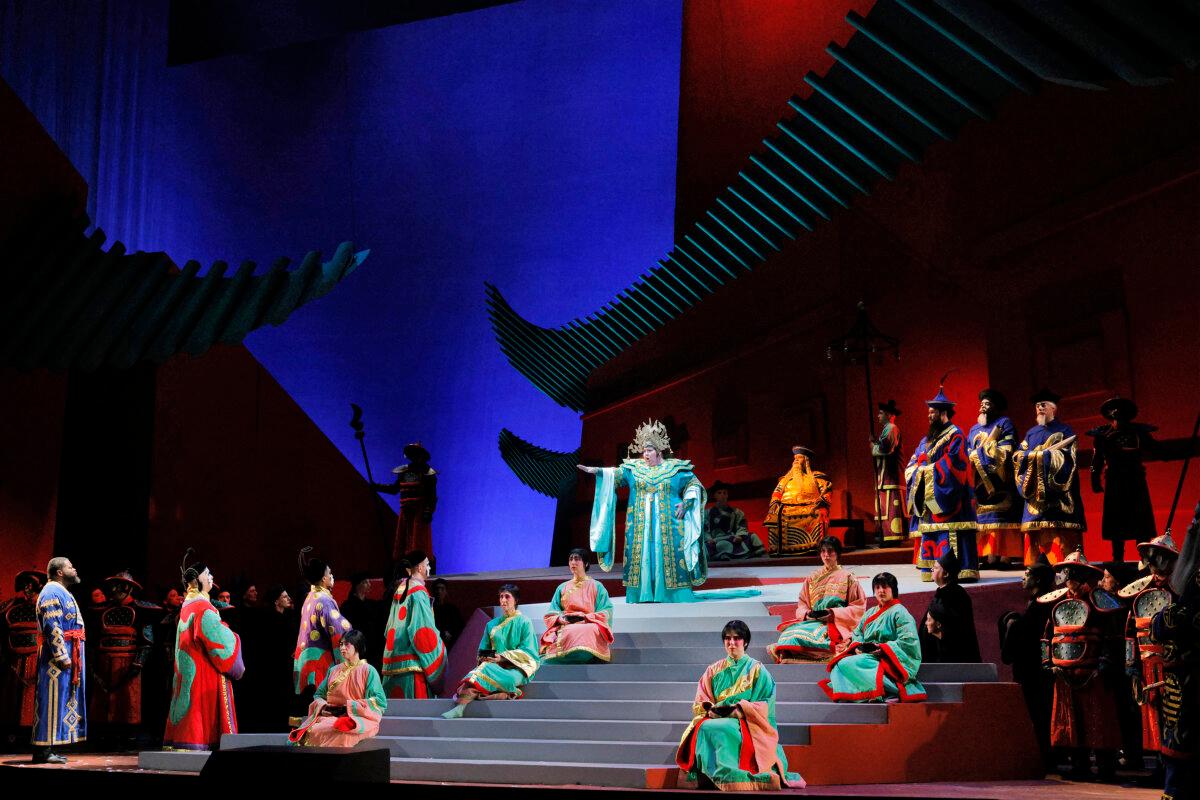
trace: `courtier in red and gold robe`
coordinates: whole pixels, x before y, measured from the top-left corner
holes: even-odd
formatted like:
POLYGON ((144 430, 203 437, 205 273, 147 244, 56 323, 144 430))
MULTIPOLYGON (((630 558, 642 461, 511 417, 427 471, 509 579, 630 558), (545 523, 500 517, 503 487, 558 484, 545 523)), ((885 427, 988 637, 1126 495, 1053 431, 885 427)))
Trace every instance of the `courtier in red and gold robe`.
POLYGON ((1043 665, 1055 675, 1050 737, 1052 746, 1068 750, 1072 762, 1071 778, 1085 780, 1091 777, 1088 755, 1094 749, 1101 780, 1111 780, 1115 772, 1117 751, 1122 742, 1117 715, 1117 700, 1109 676, 1122 668, 1124 607, 1116 597, 1101 589, 1092 589, 1103 576, 1103 570, 1087 562, 1079 549, 1057 564, 1057 572, 1065 572, 1065 587, 1038 598, 1040 602, 1053 604, 1043 641, 1043 665))
POLYGON ((1170 586, 1170 576, 1180 553, 1169 532, 1136 546, 1144 562, 1150 568, 1150 574, 1132 582, 1118 592, 1118 596, 1131 604, 1126 630, 1126 668, 1133 675, 1134 697, 1140 706, 1142 718, 1142 743, 1144 751, 1161 751, 1162 741, 1160 721, 1162 706, 1162 687, 1165 674, 1162 644, 1151 641, 1150 634, 1151 622, 1155 614, 1173 603, 1177 598, 1170 586))
POLYGON ((907 516, 905 512, 902 443, 901 432, 895 418, 901 414, 893 399, 889 399, 887 403, 878 404, 878 413, 881 429, 878 439, 871 442, 871 449, 875 470, 875 519, 877 528, 881 533, 883 542, 898 545, 906 541, 909 535, 907 516))
POLYGON ((171 699, 164 739, 164 749, 211 750, 217 746, 223 733, 238 733, 237 721, 231 680, 239 679, 244 671, 240 638, 227 625, 209 599, 213 578, 207 566, 201 563, 195 563, 184 569, 183 578, 188 590, 180 611, 176 634, 175 668, 171 699))
MULTIPOLYGON (((89 665, 91 669, 91 692, 90 715, 92 724, 102 729, 108 726, 136 726, 142 722, 142 672, 151 654, 154 624, 161 619, 165 609, 152 603, 135 599, 134 593, 142 588, 127 570, 105 579, 106 602, 93 611, 92 637, 96 642, 89 665)), ((127 729, 126 734, 134 733, 127 729)))
POLYGON ((16 596, 0 603, 0 732, 13 735, 19 728, 29 728, 33 723, 34 699, 37 682, 38 625, 36 611, 37 595, 46 581, 45 573, 28 570, 17 575, 14 585, 16 596))
POLYGON ((436 488, 437 472, 429 466, 430 453, 417 441, 405 447, 403 452, 409 463, 392 469, 397 478, 390 484, 372 484, 373 488, 386 493, 399 495, 400 509, 392 550, 392 560, 397 563, 405 553, 416 550, 433 552, 431 525, 437 502, 436 488))
POLYGON ((917 566, 923 581, 932 581, 932 567, 947 551, 953 551, 958 557, 961 568, 958 581, 964 583, 979 580, 975 515, 968 473, 968 460, 966 440, 960 428, 951 422, 955 403, 947 398, 940 385, 936 397, 926 401, 928 408, 929 430, 911 457, 905 471, 909 512, 919 521, 917 529, 921 538, 917 566))

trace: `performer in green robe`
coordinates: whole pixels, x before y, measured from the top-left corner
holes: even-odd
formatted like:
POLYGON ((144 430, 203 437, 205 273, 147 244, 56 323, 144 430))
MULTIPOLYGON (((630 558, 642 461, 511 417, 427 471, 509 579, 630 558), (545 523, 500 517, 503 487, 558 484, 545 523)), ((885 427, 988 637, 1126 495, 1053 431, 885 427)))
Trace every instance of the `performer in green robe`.
POLYGON ((687 780, 708 789, 710 784, 723 791, 747 791, 805 787, 805 782, 798 774, 789 772, 785 754, 779 742, 775 714, 775 682, 763 665, 744 653, 752 635, 742 620, 731 620, 721 632, 727 657, 709 666, 700 679, 693 707, 693 719, 685 731, 676 754, 676 762, 687 780))
POLYGON ((390 698, 421 699, 437 696, 430 686, 439 680, 446 666, 447 652, 445 644, 438 630, 428 591, 425 584, 430 568, 430 560, 424 551, 415 550, 408 553, 399 566, 407 572, 407 578, 396 586, 388 616, 382 660, 382 679, 386 693, 390 698))
POLYGON ((849 641, 837 645, 838 654, 827 665, 829 676, 818 683, 833 701, 861 701, 886 700, 890 702, 917 702, 926 700, 926 693, 917 676, 921 663, 921 649, 916 623, 911 615, 898 600, 898 582, 892 574, 883 571, 872 579, 872 588, 879 605, 860 620, 849 641))
POLYGON ((486 627, 479 646, 479 664, 463 678, 456 691, 457 700, 454 708, 441 716, 448 719, 462 717, 467 704, 477 699, 518 699, 523 693, 521 687, 528 683, 539 666, 538 644, 531 621, 518 610, 519 588, 511 583, 500 586, 498 598, 502 616, 491 620, 486 627))
POLYGON ((652 602, 692 602, 696 600, 693 589, 707 580, 707 556, 702 537, 706 491, 696 477, 690 461, 671 458, 670 439, 662 422, 648 422, 637 429, 630 453, 641 453, 641 458, 624 460, 618 468, 601 468, 579 465, 579 469, 598 476, 591 521, 590 544, 604 571, 610 571, 614 562, 615 540, 616 490, 622 485, 629 485, 630 493, 626 516, 623 577, 627 603, 652 602))

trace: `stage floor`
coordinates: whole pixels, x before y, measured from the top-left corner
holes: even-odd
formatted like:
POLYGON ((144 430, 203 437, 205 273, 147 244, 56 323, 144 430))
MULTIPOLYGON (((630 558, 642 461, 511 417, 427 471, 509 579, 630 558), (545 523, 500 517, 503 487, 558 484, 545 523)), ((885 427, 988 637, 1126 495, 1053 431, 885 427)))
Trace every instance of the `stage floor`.
MULTIPOLYGON (((1155 800, 1161 794, 1155 789, 1094 783, 1077 783, 1052 779, 1045 780, 846 785, 818 786, 803 790, 790 790, 785 793, 811 797, 893 797, 912 798, 921 797, 957 800, 976 798, 983 800, 1096 800, 1116 798, 1123 800, 1155 800)), ((0 754, 0 767, 17 768, 23 771, 67 771, 75 773, 121 773, 127 776, 169 774, 139 768, 137 754, 72 754, 69 749, 64 749, 70 760, 66 766, 30 765, 28 754, 0 754)), ((584 790, 629 792, 629 790, 580 785, 531 787, 513 785, 524 790, 584 790)), ((504 784, 455 784, 460 790, 474 786, 493 794, 503 790, 504 784)), ((397 785, 430 785, 416 782, 391 781, 397 785)), ((652 790, 658 793, 688 793, 683 790, 652 790)), ((184 777, 177 773, 169 773, 177 777, 184 777)), ((15 773, 5 770, 11 777, 15 773)))

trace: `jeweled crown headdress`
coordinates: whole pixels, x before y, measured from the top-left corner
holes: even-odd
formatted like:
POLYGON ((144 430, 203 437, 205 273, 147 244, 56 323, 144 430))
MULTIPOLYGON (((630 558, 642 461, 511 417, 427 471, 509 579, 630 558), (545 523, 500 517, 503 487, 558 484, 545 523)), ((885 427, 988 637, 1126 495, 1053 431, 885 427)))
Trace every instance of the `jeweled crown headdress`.
POLYGON ((640 455, 646 446, 652 447, 660 453, 666 453, 671 451, 670 438, 665 425, 661 421, 653 420, 648 420, 635 430, 635 436, 629 447, 629 452, 633 455, 640 455))

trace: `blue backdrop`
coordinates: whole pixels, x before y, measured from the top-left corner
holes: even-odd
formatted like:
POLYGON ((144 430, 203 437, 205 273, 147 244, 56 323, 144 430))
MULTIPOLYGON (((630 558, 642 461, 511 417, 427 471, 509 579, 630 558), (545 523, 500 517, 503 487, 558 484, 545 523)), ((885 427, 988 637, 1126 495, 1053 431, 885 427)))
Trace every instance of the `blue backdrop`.
POLYGON ((299 311, 285 326, 252 334, 248 346, 328 436, 360 470, 362 457, 348 425, 350 401, 363 405, 376 478, 401 461, 404 443, 423 440, 441 477, 434 541, 442 572, 546 565, 555 504, 521 485, 499 458, 495 440, 501 426, 557 450, 578 446, 580 420, 543 396, 506 364, 489 330, 482 282, 494 281, 529 319, 549 326, 596 308, 668 248, 672 233, 681 27, 680 0, 615 0, 603 3, 536 0, 260 53, 166 68, 166 2, 0 2, 0 69, 92 185, 92 219, 133 248, 168 251, 178 260, 254 259, 264 268, 278 255, 298 256, 349 239, 373 251, 365 266, 325 298, 299 311))

